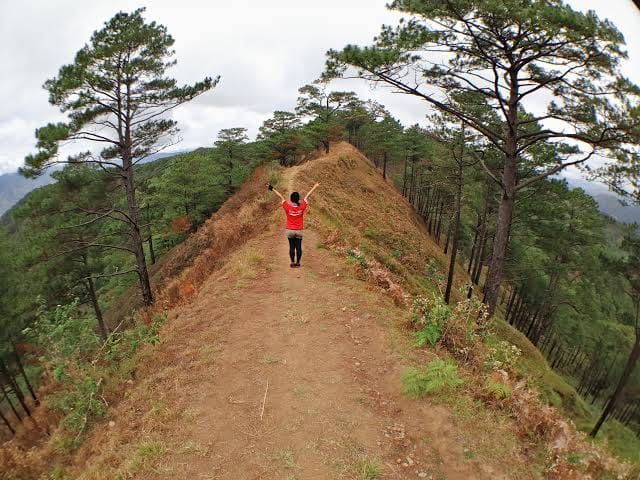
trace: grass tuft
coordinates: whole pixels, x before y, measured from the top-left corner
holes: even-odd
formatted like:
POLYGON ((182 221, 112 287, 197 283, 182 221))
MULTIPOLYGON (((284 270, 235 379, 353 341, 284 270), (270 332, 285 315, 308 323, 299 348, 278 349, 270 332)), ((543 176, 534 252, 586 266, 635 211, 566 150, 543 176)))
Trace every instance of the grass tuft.
POLYGON ((357 480, 375 480, 381 477, 383 472, 383 468, 381 464, 378 460, 373 460, 365 457, 358 460, 355 466, 355 472, 357 480))

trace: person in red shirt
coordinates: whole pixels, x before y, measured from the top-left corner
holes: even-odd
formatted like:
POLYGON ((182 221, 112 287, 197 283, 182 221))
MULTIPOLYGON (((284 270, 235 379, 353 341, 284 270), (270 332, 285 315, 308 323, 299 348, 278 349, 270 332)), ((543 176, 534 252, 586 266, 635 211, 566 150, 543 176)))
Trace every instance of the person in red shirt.
POLYGON ((283 208, 286 214, 286 221, 285 230, 289 243, 289 254, 292 268, 299 267, 302 255, 302 244, 304 225, 304 215, 308 205, 308 199, 314 191, 320 184, 316 183, 310 191, 309 191, 301 202, 299 192, 293 192, 290 196, 290 201, 288 201, 276 190, 269 183, 268 189, 274 192, 281 200, 283 208))

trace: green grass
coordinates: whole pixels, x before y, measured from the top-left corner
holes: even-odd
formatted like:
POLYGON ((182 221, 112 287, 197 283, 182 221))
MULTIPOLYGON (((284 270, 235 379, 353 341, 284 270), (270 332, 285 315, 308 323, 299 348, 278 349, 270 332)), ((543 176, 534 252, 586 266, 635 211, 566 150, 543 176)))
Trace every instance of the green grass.
POLYGON ((354 468, 357 480, 375 480, 381 477, 383 472, 383 468, 380 462, 376 460, 373 460, 365 457, 358 460, 354 468))
POLYGON ((282 465, 286 469, 293 469, 296 465, 295 458, 292 450, 288 448, 281 448, 277 450, 272 454, 272 460, 276 461, 282 465))
POLYGON ((166 453, 166 447, 162 442, 155 440, 147 440, 139 443, 136 448, 133 456, 123 472, 118 475, 117 479, 125 479, 152 469, 160 458, 166 453))
POLYGON ((494 398, 498 400, 502 400, 506 399, 510 397, 512 393, 512 388, 508 385, 504 383, 490 380, 489 379, 486 383, 485 387, 488 393, 494 398))

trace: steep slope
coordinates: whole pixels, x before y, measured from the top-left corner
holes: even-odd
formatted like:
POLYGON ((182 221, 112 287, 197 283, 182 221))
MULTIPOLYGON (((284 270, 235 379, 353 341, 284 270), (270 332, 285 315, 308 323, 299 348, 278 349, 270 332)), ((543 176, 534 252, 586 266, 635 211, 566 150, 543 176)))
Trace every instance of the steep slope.
POLYGON ((259 189, 262 181, 278 172, 260 172, 249 185, 161 267, 166 279, 160 303, 171 308, 159 345, 148 349, 143 362, 127 384, 124 400, 108 414, 103 428, 95 428, 66 472, 67 478, 94 479, 132 478, 149 479, 409 479, 519 479, 540 478, 541 452, 516 437, 515 421, 452 395, 441 407, 428 400, 412 400, 402 394, 401 374, 407 366, 420 365, 436 356, 432 351, 415 349, 405 327, 409 315, 404 295, 437 287, 444 258, 406 202, 379 175, 369 161, 347 144, 339 144, 326 156, 280 173, 281 189, 306 191, 317 180, 323 185, 310 203, 302 269, 289 269, 282 215, 273 196, 259 189), (363 255, 372 259, 366 276, 359 267, 363 255))

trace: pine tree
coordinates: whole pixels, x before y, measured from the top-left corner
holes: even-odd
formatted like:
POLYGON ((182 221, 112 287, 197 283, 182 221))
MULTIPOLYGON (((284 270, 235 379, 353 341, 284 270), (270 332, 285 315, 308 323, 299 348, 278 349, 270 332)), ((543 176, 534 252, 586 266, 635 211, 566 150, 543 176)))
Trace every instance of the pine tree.
POLYGON ((219 79, 207 78, 190 86, 178 86, 176 81, 166 75, 166 71, 175 64, 173 47, 174 40, 168 33, 165 27, 154 22, 145 22, 142 8, 130 13, 118 13, 93 34, 88 44, 78 51, 72 64, 61 67, 56 77, 45 82, 44 87, 50 94, 49 101, 67 115, 67 122, 52 123, 36 130, 38 152, 27 156, 21 174, 30 177, 38 176, 49 166, 59 162, 60 147, 74 141, 87 142, 92 150, 70 156, 64 163, 82 162, 95 164, 117 177, 126 195, 126 208, 122 209, 113 206, 106 210, 97 209, 87 211, 87 215, 95 220, 106 217, 117 219, 127 226, 129 240, 126 248, 134 254, 144 304, 149 305, 154 301, 144 253, 134 171, 135 165, 145 158, 175 143, 178 131, 176 122, 168 117, 170 111, 214 87, 219 79))
POLYGON ((491 144, 503 154, 498 169, 485 168, 486 174, 500 187, 501 195, 490 267, 485 287, 485 299, 493 315, 503 274, 516 195, 519 191, 571 165, 582 164, 594 155, 615 153, 619 156, 632 153, 636 147, 631 136, 640 119, 629 113, 638 103, 638 89, 620 74, 620 63, 626 56, 622 34, 609 22, 599 20, 593 12, 583 13, 574 10, 561 1, 521 0, 458 0, 436 1, 394 0, 389 7, 407 16, 397 27, 385 26, 372 47, 347 46, 341 51, 329 51, 325 79, 342 76, 350 66, 365 80, 388 84, 397 91, 421 98, 431 107, 455 117, 483 136, 487 144, 491 144), (530 154, 540 143, 555 143, 559 152, 556 164, 537 169, 536 175, 523 181, 519 176, 523 164, 535 165, 530 154), (485 111, 460 108, 454 97, 466 93, 477 95, 499 115, 501 121, 497 125, 488 119, 485 111), (526 108, 535 98, 537 116, 526 115, 526 108), (571 147, 561 145, 571 141, 571 147))

